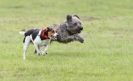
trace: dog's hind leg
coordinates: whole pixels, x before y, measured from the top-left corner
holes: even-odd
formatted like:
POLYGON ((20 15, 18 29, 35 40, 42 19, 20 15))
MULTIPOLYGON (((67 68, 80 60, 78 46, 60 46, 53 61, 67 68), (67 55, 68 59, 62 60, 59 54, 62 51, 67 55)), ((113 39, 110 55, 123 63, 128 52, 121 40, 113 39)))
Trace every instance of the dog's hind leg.
POLYGON ((25 40, 23 44, 23 60, 27 59, 26 58, 26 53, 30 43, 30 36, 26 36, 25 39, 25 40))

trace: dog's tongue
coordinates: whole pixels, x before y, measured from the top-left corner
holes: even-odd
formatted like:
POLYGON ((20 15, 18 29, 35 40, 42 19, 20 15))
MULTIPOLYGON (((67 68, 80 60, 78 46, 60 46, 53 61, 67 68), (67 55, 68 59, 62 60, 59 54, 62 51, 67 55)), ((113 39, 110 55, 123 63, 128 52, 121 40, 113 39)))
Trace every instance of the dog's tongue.
POLYGON ((40 36, 41 40, 49 39, 48 34, 46 29, 43 29, 41 32, 40 36))

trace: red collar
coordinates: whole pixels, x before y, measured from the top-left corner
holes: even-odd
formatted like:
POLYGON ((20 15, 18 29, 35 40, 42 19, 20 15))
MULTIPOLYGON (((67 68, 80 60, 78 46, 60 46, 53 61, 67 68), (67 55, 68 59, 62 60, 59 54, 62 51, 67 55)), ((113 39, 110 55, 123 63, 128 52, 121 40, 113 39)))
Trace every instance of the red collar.
POLYGON ((50 39, 48 36, 48 33, 46 29, 42 29, 40 35, 41 40, 50 39))

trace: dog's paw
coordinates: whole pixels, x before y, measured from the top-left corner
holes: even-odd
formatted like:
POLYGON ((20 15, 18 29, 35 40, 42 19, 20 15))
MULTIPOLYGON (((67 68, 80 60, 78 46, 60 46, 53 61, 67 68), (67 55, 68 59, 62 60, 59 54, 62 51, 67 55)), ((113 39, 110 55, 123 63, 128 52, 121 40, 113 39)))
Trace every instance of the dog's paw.
POLYGON ((80 43, 84 43, 84 39, 80 39, 80 41, 79 39, 80 43))
POLYGON ((41 54, 44 56, 48 54, 48 53, 49 52, 45 52, 41 54))
POLYGON ((42 55, 41 51, 37 52, 38 57, 39 56, 42 55))
POLYGON ((79 35, 75 35, 75 40, 79 41, 80 43, 84 43, 84 39, 80 36, 79 35))

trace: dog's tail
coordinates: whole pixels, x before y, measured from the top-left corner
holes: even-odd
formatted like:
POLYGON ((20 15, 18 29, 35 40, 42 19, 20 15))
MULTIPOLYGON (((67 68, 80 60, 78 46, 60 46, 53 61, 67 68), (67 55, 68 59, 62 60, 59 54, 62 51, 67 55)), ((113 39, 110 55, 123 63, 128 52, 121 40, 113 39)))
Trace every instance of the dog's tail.
POLYGON ((19 32, 19 34, 24 36, 25 34, 25 30, 23 30, 19 32))
POLYGON ((24 35, 26 33, 24 31, 20 31, 19 33, 20 35, 24 35))

